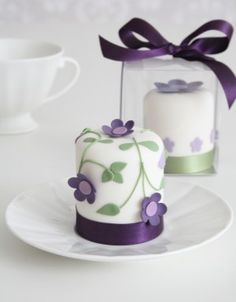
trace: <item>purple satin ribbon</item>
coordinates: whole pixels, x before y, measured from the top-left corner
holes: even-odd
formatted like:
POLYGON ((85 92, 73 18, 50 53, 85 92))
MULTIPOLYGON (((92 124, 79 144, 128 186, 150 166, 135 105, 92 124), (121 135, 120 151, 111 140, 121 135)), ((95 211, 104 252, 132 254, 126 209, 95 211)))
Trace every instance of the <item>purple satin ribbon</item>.
POLYGON ((98 243, 112 245, 128 245, 142 243, 154 239, 162 233, 164 227, 162 215, 160 218, 160 222, 157 226, 153 226, 148 223, 141 222, 126 224, 120 224, 106 223, 90 220, 82 216, 76 210, 76 220, 75 231, 82 237, 88 240, 98 243))
POLYGON ((216 54, 222 52, 227 49, 233 33, 233 28, 231 24, 224 20, 213 20, 204 24, 184 39, 179 45, 175 45, 166 40, 155 28, 145 21, 135 17, 122 27, 119 31, 119 35, 121 40, 127 48, 116 45, 99 36, 103 56, 110 59, 120 61, 129 61, 138 60, 165 55, 171 55, 174 57, 179 57, 189 61, 200 61, 209 67, 215 74, 222 86, 230 109, 236 97, 236 79, 235 75, 228 66, 216 60, 212 57, 208 56, 210 54, 216 54), (226 36, 221 37, 198 37, 198 36, 210 30, 218 30, 226 36), (134 33, 141 35, 146 41, 142 41, 137 38, 134 33), (140 50, 140 48, 148 48, 145 50, 140 50))

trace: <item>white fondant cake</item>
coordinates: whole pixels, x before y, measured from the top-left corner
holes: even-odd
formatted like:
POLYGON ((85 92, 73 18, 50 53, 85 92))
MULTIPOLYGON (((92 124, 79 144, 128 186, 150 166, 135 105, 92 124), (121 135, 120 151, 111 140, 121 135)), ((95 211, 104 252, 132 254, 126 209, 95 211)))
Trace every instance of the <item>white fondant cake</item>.
MULTIPOLYGON (((85 130, 76 141, 76 159, 77 173, 85 175, 93 185, 96 191, 94 203, 84 202, 76 202, 77 211, 83 216, 94 221, 117 223, 132 223, 141 221, 141 204, 143 199, 148 196, 157 191, 163 196, 163 171, 165 158, 164 157, 164 147, 162 141, 158 135, 151 131, 135 128, 134 132, 130 135, 118 137, 109 137, 100 130, 85 130), (106 205, 108 210, 102 210, 106 205)), ((89 188, 85 186, 83 190, 89 192, 89 188)))
POLYGON ((149 128, 157 132, 162 138, 166 146, 167 151, 170 156, 189 156, 195 154, 202 154, 214 149, 214 140, 212 137, 214 129, 215 103, 214 98, 211 92, 205 89, 202 89, 191 92, 161 93, 154 89, 145 96, 144 105, 144 124, 145 128, 149 128))

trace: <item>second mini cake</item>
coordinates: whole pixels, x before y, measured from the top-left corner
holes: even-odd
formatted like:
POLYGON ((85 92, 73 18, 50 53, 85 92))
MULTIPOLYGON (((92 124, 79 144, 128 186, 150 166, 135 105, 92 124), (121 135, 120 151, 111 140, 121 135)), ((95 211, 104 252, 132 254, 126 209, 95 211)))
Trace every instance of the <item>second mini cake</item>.
POLYGON ((209 173, 213 168, 215 149, 215 138, 216 134, 215 125, 215 114, 216 106, 214 96, 210 90, 204 88, 203 83, 199 81, 191 82, 186 82, 180 79, 175 79, 165 83, 155 82, 156 88, 148 92, 144 99, 144 126, 157 132, 163 140, 167 153, 167 163, 165 168, 165 172, 171 174, 180 174, 209 173))
POLYGON ((77 176, 69 179, 68 183, 74 190, 74 196, 76 200, 76 232, 81 236, 92 241, 105 244, 121 245, 141 243, 156 238, 163 230, 163 216, 168 209, 163 202, 163 172, 165 161, 164 146, 159 136, 152 131, 134 127, 133 121, 123 122, 118 119, 114 119, 110 126, 106 125, 102 126, 100 130, 84 129, 75 142, 76 150, 77 176))

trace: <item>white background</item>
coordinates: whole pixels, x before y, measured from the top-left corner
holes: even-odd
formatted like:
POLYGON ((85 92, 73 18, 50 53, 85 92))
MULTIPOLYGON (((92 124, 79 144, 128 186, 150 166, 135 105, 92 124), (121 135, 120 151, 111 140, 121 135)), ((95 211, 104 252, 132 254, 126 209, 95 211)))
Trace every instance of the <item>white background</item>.
MULTIPOLYGON (((236 298, 236 260, 236 222, 223 237, 210 244, 190 252, 163 258, 158 261, 139 262, 120 264, 91 263, 67 259, 42 252, 24 244, 14 237, 5 227, 4 214, 7 205, 15 195, 39 183, 73 175, 74 171, 74 147, 73 140, 82 128, 97 126, 118 116, 119 100, 119 84, 120 64, 102 58, 98 42, 98 33, 118 43, 117 30, 130 18, 135 16, 142 17, 151 22, 172 42, 177 43, 187 34, 206 21, 213 18, 224 18, 236 25, 236 0, 208 0, 191 1, 187 0, 172 1, 156 0, 143 1, 93 0, 48 0, 34 1, 0 0, 0 37, 14 37, 33 38, 52 41, 65 47, 66 54, 75 57, 80 63, 82 72, 79 82, 67 95, 41 108, 35 113, 35 118, 42 126, 34 133, 18 136, 0 136, 0 298, 1 302, 60 301, 143 301, 218 302, 222 301, 234 302, 236 298)), ((221 150, 220 164, 221 168, 217 177, 186 178, 186 181, 199 183, 215 191, 226 199, 236 211, 235 192, 236 167, 235 156, 236 152, 235 133, 236 107, 229 112, 222 99, 221 150)), ((228 50, 217 58, 227 63, 236 71, 236 35, 228 50)), ((59 77, 55 90, 70 77, 72 71, 69 70, 59 77)))

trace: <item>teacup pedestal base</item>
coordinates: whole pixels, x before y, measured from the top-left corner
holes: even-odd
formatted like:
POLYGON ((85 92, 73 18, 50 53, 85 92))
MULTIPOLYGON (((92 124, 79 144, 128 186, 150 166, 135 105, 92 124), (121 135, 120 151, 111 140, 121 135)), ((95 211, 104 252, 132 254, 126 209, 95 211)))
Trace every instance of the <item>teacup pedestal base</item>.
POLYGON ((38 127, 38 124, 35 122, 30 113, 26 113, 12 117, 0 118, 0 135, 3 135, 18 134, 30 132, 34 130, 38 127))

